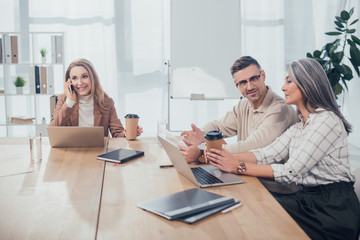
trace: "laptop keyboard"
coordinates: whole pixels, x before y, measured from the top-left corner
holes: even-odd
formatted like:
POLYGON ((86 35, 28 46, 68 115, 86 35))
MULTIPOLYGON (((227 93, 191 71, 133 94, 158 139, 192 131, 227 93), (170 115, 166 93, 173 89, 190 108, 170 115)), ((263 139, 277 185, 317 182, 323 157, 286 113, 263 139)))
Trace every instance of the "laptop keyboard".
POLYGON ((196 178, 199 183, 204 185, 209 184, 223 183, 223 181, 222 181, 205 170, 203 168, 199 167, 192 167, 191 169, 196 178))

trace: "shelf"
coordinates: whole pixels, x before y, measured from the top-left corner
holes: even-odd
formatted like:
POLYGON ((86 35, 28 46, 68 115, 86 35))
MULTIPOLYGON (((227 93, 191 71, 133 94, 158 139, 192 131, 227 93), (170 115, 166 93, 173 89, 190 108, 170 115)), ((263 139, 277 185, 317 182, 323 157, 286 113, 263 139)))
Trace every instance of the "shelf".
POLYGON ((19 123, 9 123, 6 125, 11 126, 35 126, 40 124, 32 123, 21 124, 19 123))
POLYGON ((47 124, 42 124, 42 119, 49 123, 51 119, 51 113, 54 103, 51 96, 60 94, 57 92, 63 92, 65 67, 64 64, 64 33, 60 32, 0 32, 0 47, 3 54, 2 61, 0 65, 0 104, 0 135, 3 136, 4 134, 8 137, 25 135, 31 130, 46 132, 47 124), (32 116, 35 118, 32 123, 20 124, 22 123, 11 123, 9 119, 13 116, 32 116), (16 89, 13 83, 18 76, 23 77, 26 82, 22 94, 17 94, 16 89), (44 47, 47 51, 46 61, 43 63, 40 51, 44 47))
POLYGON ((11 94, 6 94, 0 93, 0 96, 6 96, 4 97, 9 96, 14 97, 29 96, 47 96, 60 95, 58 94, 30 94, 26 93, 22 94, 15 94, 17 93, 11 94))

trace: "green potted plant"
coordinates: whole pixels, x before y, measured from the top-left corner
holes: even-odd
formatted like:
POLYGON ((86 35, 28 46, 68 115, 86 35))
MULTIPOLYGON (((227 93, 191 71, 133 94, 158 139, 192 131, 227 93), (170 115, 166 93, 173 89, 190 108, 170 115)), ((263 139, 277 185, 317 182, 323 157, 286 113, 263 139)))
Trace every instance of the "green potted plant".
POLYGON ((42 48, 40 51, 40 52, 42 59, 42 64, 45 64, 46 63, 46 59, 47 51, 45 48, 42 48))
POLYGON ((341 11, 340 16, 335 16, 335 26, 336 31, 331 32, 327 32, 324 34, 331 36, 338 36, 335 40, 327 44, 319 50, 315 50, 312 54, 307 52, 307 57, 316 59, 323 67, 326 73, 336 97, 343 92, 344 88, 348 89, 347 82, 353 79, 353 73, 351 68, 346 64, 350 62, 358 76, 360 76, 360 51, 358 47, 360 44, 360 39, 355 36, 356 28, 355 30, 354 24, 360 19, 350 20, 354 11, 354 7, 348 12, 345 10, 341 11))
POLYGON ((23 77, 19 76, 18 76, 14 82, 14 84, 16 88, 16 93, 18 94, 22 94, 23 92, 23 87, 25 86, 26 82, 23 77))

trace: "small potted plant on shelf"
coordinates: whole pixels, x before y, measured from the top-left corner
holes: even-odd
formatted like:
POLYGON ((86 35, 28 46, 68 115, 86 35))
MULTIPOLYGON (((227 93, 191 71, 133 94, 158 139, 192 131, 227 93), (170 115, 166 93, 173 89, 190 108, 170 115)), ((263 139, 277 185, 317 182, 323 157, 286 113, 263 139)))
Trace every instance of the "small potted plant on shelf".
POLYGON ((14 82, 14 84, 16 88, 16 94, 23 94, 23 87, 25 86, 26 82, 23 77, 19 76, 18 76, 14 82))
POLYGON ((40 51, 40 52, 42 59, 42 64, 45 64, 46 63, 46 59, 47 51, 45 48, 42 48, 40 51))

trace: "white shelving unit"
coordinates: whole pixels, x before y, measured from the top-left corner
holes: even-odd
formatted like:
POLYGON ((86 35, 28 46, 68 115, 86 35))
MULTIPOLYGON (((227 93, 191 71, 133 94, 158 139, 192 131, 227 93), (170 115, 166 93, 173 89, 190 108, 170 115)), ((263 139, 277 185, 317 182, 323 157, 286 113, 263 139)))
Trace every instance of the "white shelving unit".
POLYGON ((50 110, 50 97, 55 94, 60 94, 63 90, 63 78, 65 70, 64 61, 64 34, 60 32, 0 32, 1 45, 0 58, 0 137, 21 137, 28 136, 32 131, 36 131, 46 135, 46 128, 51 119, 50 110), (15 85, 13 84, 17 76, 23 77, 26 82, 22 94, 17 94, 15 85), (34 118, 33 123, 21 124, 11 122, 11 117, 17 117, 34 118), (39 71, 38 81, 41 89, 37 91, 36 88, 35 66, 39 71), (42 59, 40 52, 41 48, 47 50, 46 60, 42 59), (45 83, 40 81, 46 79, 45 83))

